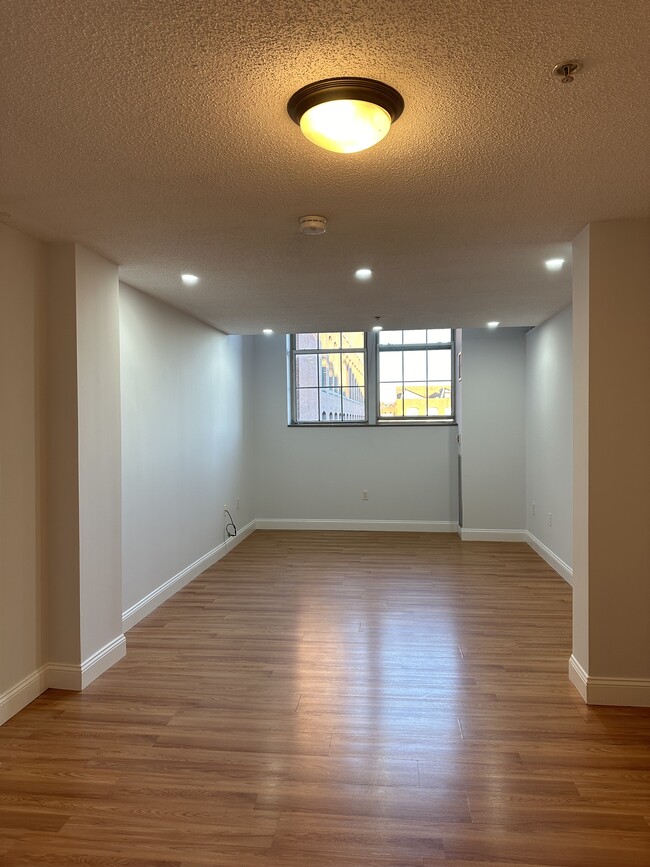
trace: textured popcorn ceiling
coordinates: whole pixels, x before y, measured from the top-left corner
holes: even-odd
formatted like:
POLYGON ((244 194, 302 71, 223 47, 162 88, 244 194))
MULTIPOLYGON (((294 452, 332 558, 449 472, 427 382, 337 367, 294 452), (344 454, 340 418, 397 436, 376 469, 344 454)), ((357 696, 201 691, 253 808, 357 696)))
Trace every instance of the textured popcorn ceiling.
POLYGON ((0 0, 0 208, 7 222, 43 238, 75 240, 119 263, 123 280, 229 332, 369 327, 379 314, 387 326, 479 326, 494 318, 506 325, 536 325, 570 301, 570 241, 587 222, 648 214, 648 4, 643 0, 548 2, 525 0, 403 0, 76 0, 0 0), (342 74, 379 78, 401 91, 407 107, 387 138, 372 150, 352 155, 329 154, 306 141, 285 111, 289 95, 310 81, 342 74), (550 76, 554 63, 577 56, 585 68, 572 85, 561 85, 550 76), (298 233, 298 217, 313 213, 328 217, 327 235, 307 238, 298 233), (551 255, 568 258, 563 272, 549 275, 541 263, 551 255), (361 265, 375 269, 372 282, 360 284, 351 275, 361 265), (188 290, 179 283, 183 270, 201 275, 201 284, 188 290))

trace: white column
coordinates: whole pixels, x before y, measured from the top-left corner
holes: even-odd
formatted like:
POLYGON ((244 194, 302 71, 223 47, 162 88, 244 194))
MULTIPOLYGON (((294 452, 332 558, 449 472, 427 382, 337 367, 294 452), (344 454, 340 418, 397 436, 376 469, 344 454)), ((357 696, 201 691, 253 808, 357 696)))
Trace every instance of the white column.
POLYGON ((51 246, 46 320, 47 456, 47 585, 49 685, 80 690, 125 653, 121 621, 121 495, 118 267, 76 244, 64 243, 51 246))
POLYGON ((589 224, 574 241, 573 261, 574 429, 574 558, 573 653, 570 663, 570 678, 587 703, 650 706, 650 462, 650 220, 624 220, 589 224))

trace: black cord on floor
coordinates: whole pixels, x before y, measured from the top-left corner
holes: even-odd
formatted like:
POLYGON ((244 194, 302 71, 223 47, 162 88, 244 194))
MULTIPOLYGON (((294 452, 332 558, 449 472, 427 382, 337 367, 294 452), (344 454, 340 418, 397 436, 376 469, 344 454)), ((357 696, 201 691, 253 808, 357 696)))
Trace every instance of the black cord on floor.
POLYGON ((226 525, 225 529, 228 538, 236 537, 237 533, 237 529, 233 521, 232 516, 228 510, 224 509, 225 514, 227 514, 229 521, 226 525))

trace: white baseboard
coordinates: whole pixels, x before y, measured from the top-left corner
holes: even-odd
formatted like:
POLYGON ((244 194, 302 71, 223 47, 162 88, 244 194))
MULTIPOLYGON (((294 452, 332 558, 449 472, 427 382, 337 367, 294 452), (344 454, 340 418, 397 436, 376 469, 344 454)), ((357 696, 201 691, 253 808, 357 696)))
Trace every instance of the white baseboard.
MULTIPOLYGON (((85 688, 126 654, 126 638, 121 634, 78 665, 52 662, 43 666, 0 695, 0 726, 33 701, 48 688, 77 691, 85 688)), ((123 614, 123 631, 125 632, 164 601, 224 556, 256 529, 256 522, 252 521, 238 532, 236 536, 221 544, 158 588, 123 614)))
POLYGON ((0 726, 38 697, 47 687, 47 666, 43 666, 26 677, 14 686, 0 695, 0 726))
POLYGON ((127 632, 147 615, 151 613, 161 604, 193 580, 228 553, 256 529, 256 521, 251 521, 234 536, 222 543, 169 579, 125 611, 122 616, 122 626, 123 632, 127 632))
POLYGON ((574 656, 572 655, 569 662, 569 678, 587 704, 634 707, 650 707, 650 679, 622 678, 606 678, 589 676, 574 656))
POLYGON ((81 689, 84 689, 98 677, 126 655, 126 639, 123 633, 114 639, 83 662, 81 666, 81 689))
POLYGON ((0 725, 26 707, 48 688, 79 691, 87 686, 126 654, 126 639, 122 633, 79 665, 50 663, 43 666, 25 678, 0 696, 0 725))
POLYGON ((506 529, 480 529, 468 528, 457 526, 457 531, 462 541, 516 542, 526 542, 526 531, 522 530, 506 529))
POLYGON ((571 567, 558 557, 545 545, 530 532, 526 530, 526 541, 529 546, 569 584, 573 587, 573 571, 571 567))
POLYGON ((120 634, 78 665, 70 664, 50 663, 46 666, 47 672, 47 688, 81 691, 118 661, 126 655, 126 640, 124 635, 120 634))
POLYGON ((58 663, 51 663, 46 666, 47 672, 47 688, 75 691, 81 691, 82 677, 81 665, 66 664, 58 663))
POLYGON ((342 520, 338 519, 273 519, 263 518, 257 520, 256 525, 257 529, 272 530, 306 530, 369 531, 398 532, 426 532, 455 533, 457 528, 456 522, 433 521, 402 521, 359 519, 342 520))

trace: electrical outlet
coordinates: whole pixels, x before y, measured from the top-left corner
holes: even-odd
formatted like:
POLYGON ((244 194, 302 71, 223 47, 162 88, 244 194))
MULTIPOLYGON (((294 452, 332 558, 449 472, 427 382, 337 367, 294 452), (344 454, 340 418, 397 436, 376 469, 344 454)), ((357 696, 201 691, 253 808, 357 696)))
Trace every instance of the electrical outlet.
POLYGON ((240 499, 238 496, 236 499, 236 510, 239 510, 240 506, 240 499))
POLYGON ((534 501, 532 504, 532 515, 535 516, 536 514, 536 504, 534 501))
POLYGON ((552 514, 550 511, 548 514, 548 526, 551 527, 552 525, 552 514))
POLYGON ((368 491, 366 490, 362 490, 361 495, 361 497, 363 501, 367 501, 368 499, 368 491))

